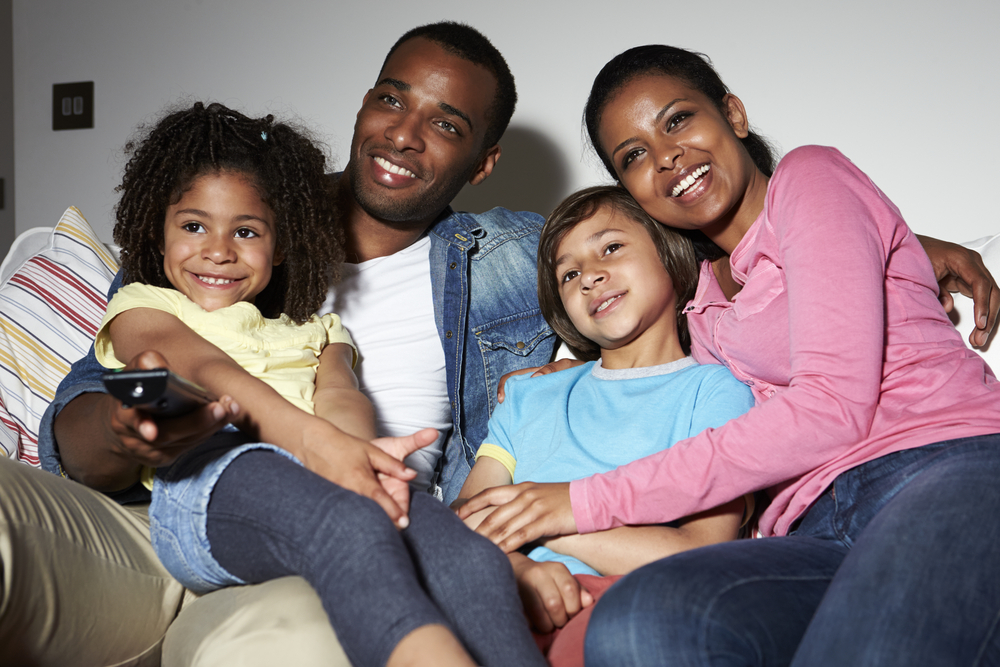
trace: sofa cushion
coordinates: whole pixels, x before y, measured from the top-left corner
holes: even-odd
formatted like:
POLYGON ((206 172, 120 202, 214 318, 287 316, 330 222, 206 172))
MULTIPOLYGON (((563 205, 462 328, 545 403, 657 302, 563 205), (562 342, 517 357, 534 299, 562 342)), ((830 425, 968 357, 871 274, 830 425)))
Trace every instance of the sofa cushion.
POLYGON ((106 307, 106 293, 117 270, 116 261, 78 210, 71 206, 41 244, 38 230, 30 230, 20 236, 0 271, 0 392, 0 448, 8 456, 38 467, 37 438, 39 421, 70 365, 88 351, 106 307), (34 250, 28 257, 19 256, 18 247, 34 250))

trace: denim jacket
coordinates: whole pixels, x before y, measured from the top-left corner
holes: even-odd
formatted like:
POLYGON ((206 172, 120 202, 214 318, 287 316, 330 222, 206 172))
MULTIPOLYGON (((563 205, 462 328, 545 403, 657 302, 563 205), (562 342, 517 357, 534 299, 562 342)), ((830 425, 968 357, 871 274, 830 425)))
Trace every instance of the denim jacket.
MULTIPOLYGON (((552 357, 557 338, 542 316, 537 301, 536 253, 543 219, 536 214, 497 208, 479 215, 447 209, 429 232, 431 242, 430 265, 435 321, 445 354, 448 392, 451 404, 453 426, 439 464, 439 483, 446 503, 455 499, 474 462, 475 453, 486 434, 489 416, 495 406, 498 380, 509 371, 547 363, 552 357)), ((74 364, 42 418, 39 431, 39 453, 43 468, 64 476, 52 428, 56 413, 80 394, 105 391, 99 377, 105 370, 96 360, 92 346, 87 356, 74 364)), ((114 495, 119 502, 129 502, 149 495, 140 485, 114 495)), ((109 299, 122 285, 120 272, 109 289, 109 299)))

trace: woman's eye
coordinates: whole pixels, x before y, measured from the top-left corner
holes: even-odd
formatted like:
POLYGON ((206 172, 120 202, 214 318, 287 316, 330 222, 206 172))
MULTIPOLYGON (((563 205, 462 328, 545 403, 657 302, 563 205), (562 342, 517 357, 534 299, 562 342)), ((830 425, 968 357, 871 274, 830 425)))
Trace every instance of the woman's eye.
POLYGON ((567 283, 571 281, 580 274, 575 269, 564 274, 561 281, 563 283, 567 283))
POLYGON ((605 247, 604 254, 606 255, 615 252, 622 247, 623 247, 623 243, 612 243, 605 247))
POLYGON ((205 233, 204 227, 199 223, 193 222, 189 222, 182 225, 182 229, 190 233, 205 233))
POLYGON ((678 125, 684 120, 692 115, 692 113, 686 111, 682 111, 675 114, 668 119, 667 124, 667 129, 672 129, 678 125))
POLYGON ((626 152, 623 156, 621 166, 622 170, 627 169, 631 163, 643 153, 643 149, 633 149, 626 152))
POLYGON ((254 238, 259 236, 254 230, 247 228, 239 228, 235 233, 235 237, 243 239, 254 238))

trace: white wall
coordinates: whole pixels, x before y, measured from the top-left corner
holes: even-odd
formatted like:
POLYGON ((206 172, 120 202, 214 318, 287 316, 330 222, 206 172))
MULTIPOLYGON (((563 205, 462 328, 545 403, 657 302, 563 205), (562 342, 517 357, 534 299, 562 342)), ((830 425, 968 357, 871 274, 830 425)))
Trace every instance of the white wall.
POLYGON ((484 31, 505 55, 517 79, 521 99, 497 173, 480 188, 467 188, 456 203, 472 211, 495 205, 548 211, 565 193, 605 179, 596 162, 581 146, 580 116, 592 78, 607 59, 633 45, 660 41, 708 53, 732 89, 743 98, 754 124, 784 150, 806 143, 832 144, 844 150, 894 200, 917 231, 961 242, 1000 231, 993 199, 999 174, 1000 127, 992 114, 1000 105, 997 71, 1000 64, 1000 5, 993 1, 843 0, 819 4, 798 1, 751 3, 726 0, 699 3, 591 0, 472 2, 441 0, 419 3, 388 0, 351 4, 327 0, 13 0, 15 113, 16 209, 18 230, 53 224, 66 205, 78 205, 106 240, 110 239, 114 190, 123 165, 119 150, 135 125, 180 98, 218 100, 252 113, 291 113, 324 133, 335 156, 345 156, 358 106, 394 39, 411 26, 446 18, 465 21, 484 31), (94 130, 51 131, 51 84, 94 79, 96 95, 94 130))
POLYGON ((12 33, 12 0, 0 0, 0 178, 4 179, 4 207, 0 212, 0 257, 5 256, 15 235, 14 196, 14 175, 15 171, 13 142, 14 138, 13 125, 13 69, 11 37, 12 33))

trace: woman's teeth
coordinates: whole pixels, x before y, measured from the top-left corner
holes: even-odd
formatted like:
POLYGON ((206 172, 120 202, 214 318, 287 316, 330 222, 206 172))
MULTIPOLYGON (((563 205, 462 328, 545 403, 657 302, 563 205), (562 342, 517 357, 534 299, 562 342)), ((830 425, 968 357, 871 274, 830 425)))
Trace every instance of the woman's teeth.
POLYGON ((378 165, 390 173, 403 175, 412 178, 416 178, 415 174, 403 168, 393 164, 383 158, 375 156, 374 159, 378 165))
POLYGON ((695 170, 679 183, 675 187, 672 191, 671 196, 678 197, 690 188, 702 176, 710 170, 710 165, 703 165, 695 170))
POLYGON ((232 283, 234 281, 231 279, 217 278, 203 276, 199 276, 200 280, 208 284, 213 285, 224 285, 232 283))

